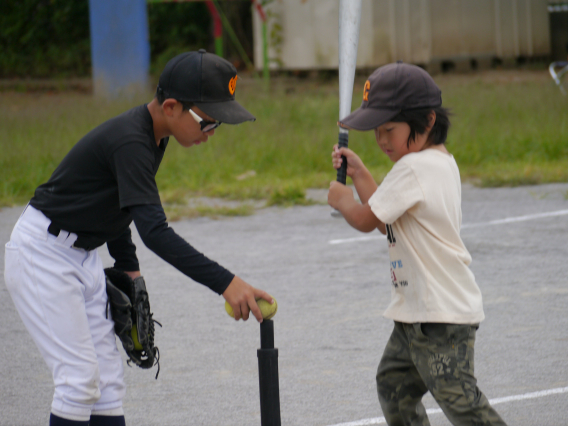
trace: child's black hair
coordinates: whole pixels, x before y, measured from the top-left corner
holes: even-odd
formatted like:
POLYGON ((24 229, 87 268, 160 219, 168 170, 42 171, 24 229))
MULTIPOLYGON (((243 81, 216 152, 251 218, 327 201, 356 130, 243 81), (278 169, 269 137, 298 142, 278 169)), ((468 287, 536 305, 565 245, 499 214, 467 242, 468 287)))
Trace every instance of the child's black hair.
MULTIPOLYGON (((158 86, 156 92, 155 97, 161 106, 166 99, 166 98, 165 94, 164 94, 162 89, 158 86)), ((191 103, 189 103, 178 101, 183 104, 183 109, 185 110, 191 108, 195 104, 191 103)))
POLYGON ((428 108, 408 110, 403 111, 389 121, 394 122, 406 122, 410 127, 410 133, 407 144, 408 148, 411 142, 415 140, 416 133, 423 134, 428 126, 429 122, 429 114, 433 111, 436 115, 436 121, 429 134, 428 142, 434 145, 442 144, 446 142, 448 130, 450 126, 449 116, 452 115, 448 109, 441 107, 434 108, 428 108))
POLYGON ((156 90, 156 92, 155 97, 160 105, 162 105, 166 98, 161 87, 159 85, 156 90))

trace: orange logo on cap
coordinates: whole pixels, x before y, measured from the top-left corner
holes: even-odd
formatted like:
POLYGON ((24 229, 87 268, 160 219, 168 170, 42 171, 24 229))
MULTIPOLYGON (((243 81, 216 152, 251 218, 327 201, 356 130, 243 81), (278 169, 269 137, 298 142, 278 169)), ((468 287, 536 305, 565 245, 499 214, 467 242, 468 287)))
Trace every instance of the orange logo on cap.
POLYGON ((229 81, 229 85, 228 85, 231 95, 234 95, 236 88, 236 83, 238 76, 236 75, 229 81))
POLYGON ((363 100, 364 101, 368 101, 368 96, 370 88, 370 82, 368 79, 365 83, 364 87, 363 100))

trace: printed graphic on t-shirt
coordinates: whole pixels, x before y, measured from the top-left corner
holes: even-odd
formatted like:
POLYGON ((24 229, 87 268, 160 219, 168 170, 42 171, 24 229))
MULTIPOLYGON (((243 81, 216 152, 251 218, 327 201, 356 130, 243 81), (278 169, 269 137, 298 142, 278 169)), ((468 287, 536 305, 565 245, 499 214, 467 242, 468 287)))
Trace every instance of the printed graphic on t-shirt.
MULTIPOLYGON (((405 279, 397 280, 397 271, 399 276, 404 276, 403 271, 403 264, 402 259, 397 259, 393 260, 391 251, 391 260, 390 264, 391 278, 392 286, 396 289, 400 287, 407 287, 409 282, 405 279)), ((386 227, 387 237, 389 244, 389 249, 394 249, 396 246, 396 239, 391 225, 387 223, 386 227)))
POLYGON ((392 225, 388 224, 386 224, 387 239, 388 239, 389 244, 389 248, 394 247, 396 244, 396 240, 392 229, 392 225))
POLYGON ((409 286, 408 285, 408 281, 406 280, 401 280, 399 281, 396 276, 396 272, 397 270, 401 270, 403 266, 402 260, 398 259, 400 260, 391 261, 390 263, 391 277, 392 284, 394 288, 403 287, 409 286))

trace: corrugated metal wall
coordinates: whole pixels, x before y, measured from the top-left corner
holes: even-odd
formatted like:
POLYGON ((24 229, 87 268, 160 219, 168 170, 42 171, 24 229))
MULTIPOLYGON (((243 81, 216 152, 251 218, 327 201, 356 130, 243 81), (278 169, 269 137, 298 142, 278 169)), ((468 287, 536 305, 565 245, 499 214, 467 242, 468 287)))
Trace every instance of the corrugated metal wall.
POLYGON ((549 7, 549 16, 551 39, 551 59, 555 61, 566 61, 568 58, 568 3, 558 4, 553 3, 549 7))
MULTIPOLYGON (((513 61, 517 58, 543 57, 550 54, 549 18, 547 8, 548 0, 363 0, 357 64, 358 68, 372 68, 397 60, 429 66, 433 69, 449 63, 468 68, 474 63, 481 66, 488 65, 494 60, 513 61)), ((266 6, 268 15, 269 55, 272 69, 308 70, 313 69, 333 69, 338 67, 338 18, 339 0, 276 0, 266 6)), ((261 22, 257 13, 253 11, 255 62, 258 68, 262 68, 261 22)))

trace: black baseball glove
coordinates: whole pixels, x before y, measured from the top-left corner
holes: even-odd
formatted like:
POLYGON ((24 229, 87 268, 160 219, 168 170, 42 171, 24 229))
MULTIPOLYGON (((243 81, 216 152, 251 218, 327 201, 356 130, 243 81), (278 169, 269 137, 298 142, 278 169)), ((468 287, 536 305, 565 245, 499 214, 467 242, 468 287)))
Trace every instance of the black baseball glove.
POLYGON ((154 323, 161 324, 152 318, 148 295, 143 277, 138 277, 133 280, 124 272, 111 267, 104 270, 106 277, 106 288, 108 297, 107 310, 107 318, 109 306, 114 325, 114 329, 121 341, 126 353, 129 358, 128 363, 132 362, 144 369, 148 369, 158 364, 157 380, 160 368, 159 363, 159 350, 154 345, 154 323))

